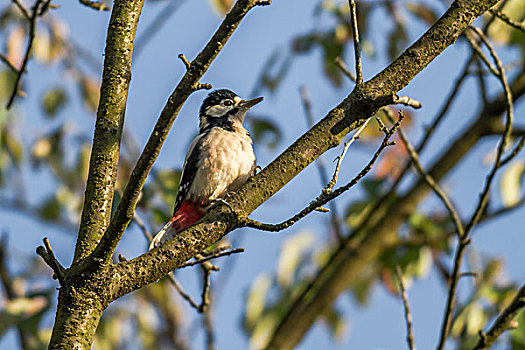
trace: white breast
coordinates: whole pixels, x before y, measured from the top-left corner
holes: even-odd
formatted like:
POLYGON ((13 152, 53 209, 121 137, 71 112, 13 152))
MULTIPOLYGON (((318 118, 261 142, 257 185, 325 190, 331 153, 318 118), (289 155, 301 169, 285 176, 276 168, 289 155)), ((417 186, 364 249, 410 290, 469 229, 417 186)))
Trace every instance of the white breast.
POLYGON ((256 163, 256 159, 253 151, 251 139, 245 129, 235 126, 235 132, 231 132, 218 127, 211 130, 202 141, 200 152, 201 157, 198 162, 196 174, 189 191, 188 197, 195 201, 204 202, 221 197, 227 192, 234 191, 244 184, 253 173, 256 163))

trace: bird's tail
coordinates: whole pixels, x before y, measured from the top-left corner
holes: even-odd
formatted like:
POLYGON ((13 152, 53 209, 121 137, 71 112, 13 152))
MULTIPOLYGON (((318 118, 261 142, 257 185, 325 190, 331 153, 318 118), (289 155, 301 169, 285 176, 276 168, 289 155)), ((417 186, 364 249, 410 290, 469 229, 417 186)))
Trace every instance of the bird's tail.
POLYGON ((149 247, 149 251, 165 242, 192 225, 202 218, 204 215, 204 210, 198 205, 191 202, 185 201, 181 205, 178 211, 174 213, 173 217, 170 220, 154 237, 149 247))

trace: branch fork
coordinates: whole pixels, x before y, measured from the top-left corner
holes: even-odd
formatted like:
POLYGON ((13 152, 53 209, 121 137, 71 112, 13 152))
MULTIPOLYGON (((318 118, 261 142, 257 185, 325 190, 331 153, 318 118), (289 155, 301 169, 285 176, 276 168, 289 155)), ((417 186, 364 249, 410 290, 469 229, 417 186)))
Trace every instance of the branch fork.
MULTIPOLYGON (((212 89, 212 85, 208 83, 201 83, 198 81, 194 83, 192 87, 194 92, 195 91, 201 90, 203 89, 208 90, 212 89)), ((190 71, 191 67, 192 67, 190 62, 188 60, 183 53, 179 53, 178 57, 183 63, 184 64, 187 71, 190 71)))
POLYGON ((55 257, 53 250, 47 237, 43 239, 44 246, 40 246, 36 248, 36 253, 41 256, 46 263, 54 272, 53 279, 57 279, 62 287, 64 284, 65 269, 58 261, 55 257))

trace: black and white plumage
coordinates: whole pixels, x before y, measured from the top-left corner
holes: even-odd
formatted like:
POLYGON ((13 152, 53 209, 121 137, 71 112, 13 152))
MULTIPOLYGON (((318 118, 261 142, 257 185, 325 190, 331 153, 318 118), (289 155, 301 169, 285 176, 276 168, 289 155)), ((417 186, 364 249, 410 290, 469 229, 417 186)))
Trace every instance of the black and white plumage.
POLYGON ((225 89, 210 92, 201 105, 199 116, 201 130, 190 146, 185 159, 183 171, 175 204, 173 217, 155 237, 150 246, 150 250, 193 224, 204 216, 206 206, 214 200, 223 197, 226 193, 235 191, 253 175, 256 165, 256 160, 253 150, 251 137, 248 132, 243 126, 243 122, 246 112, 256 104, 262 101, 263 97, 249 100, 243 100, 233 92, 225 89))

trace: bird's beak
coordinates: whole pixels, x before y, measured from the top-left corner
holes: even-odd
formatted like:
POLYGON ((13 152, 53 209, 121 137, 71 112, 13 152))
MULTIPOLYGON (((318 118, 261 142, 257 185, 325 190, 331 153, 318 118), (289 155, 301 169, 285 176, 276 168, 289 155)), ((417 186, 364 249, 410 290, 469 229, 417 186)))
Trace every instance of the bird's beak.
POLYGON ((239 107, 246 109, 246 110, 249 109, 257 104, 263 100, 263 97, 260 97, 256 98, 248 100, 243 100, 239 103, 239 107))

